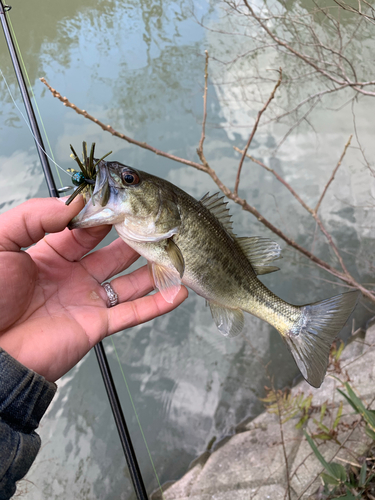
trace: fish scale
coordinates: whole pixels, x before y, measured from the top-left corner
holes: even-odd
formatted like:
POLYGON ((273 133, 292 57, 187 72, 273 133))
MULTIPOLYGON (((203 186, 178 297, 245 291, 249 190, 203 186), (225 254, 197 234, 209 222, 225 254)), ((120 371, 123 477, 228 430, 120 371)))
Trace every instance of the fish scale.
POLYGON ((278 330, 290 351, 304 378, 314 387, 319 387, 323 381, 328 363, 330 347, 352 313, 360 294, 356 291, 344 293, 313 304, 293 305, 278 297, 261 282, 257 276, 279 270, 273 264, 280 256, 281 248, 269 239, 260 237, 239 238, 233 233, 229 212, 222 198, 217 194, 211 196, 207 194, 199 201, 168 181, 117 162, 101 161, 98 166, 99 170, 93 194, 81 212, 70 223, 69 228, 81 228, 113 223, 119 235, 124 241, 147 259, 155 287, 169 303, 173 301, 183 283, 207 300, 212 316, 220 332, 227 337, 235 337, 243 330, 244 322, 243 310, 267 322, 278 330))

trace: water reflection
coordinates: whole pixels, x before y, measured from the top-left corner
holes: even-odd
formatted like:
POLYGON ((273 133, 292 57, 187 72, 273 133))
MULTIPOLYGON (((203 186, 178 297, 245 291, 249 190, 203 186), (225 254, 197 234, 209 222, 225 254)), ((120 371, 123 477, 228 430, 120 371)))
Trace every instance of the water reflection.
MULTIPOLYGON (((206 156, 224 182, 233 187, 238 156, 232 146, 243 147, 259 106, 259 100, 251 100, 251 88, 236 84, 248 82, 254 60, 241 59, 238 66, 225 67, 217 61, 233 58, 249 40, 237 37, 227 38, 199 26, 191 15, 191 9, 211 26, 226 31, 231 20, 212 3, 180 1, 140 1, 71 1, 39 5, 24 1, 12 10, 12 18, 57 161, 65 168, 71 167, 69 142, 79 149, 81 141, 96 142, 98 151, 114 150, 113 158, 167 178, 198 198, 218 190, 209 178, 189 167, 180 166, 116 139, 54 100, 37 80, 41 75, 79 106, 123 132, 180 156, 196 159, 202 113, 204 48, 213 56, 210 64, 209 119, 205 148, 206 156)), ((290 382, 298 371, 275 329, 248 315, 245 335, 231 341, 219 335, 203 299, 191 293, 189 299, 174 313, 115 336, 114 342, 160 481, 175 479, 185 471, 190 461, 205 449, 212 437, 223 438, 241 419, 260 412, 263 386, 273 377, 278 388, 290 382)), ((94 355, 90 354, 59 383, 60 389, 41 427, 43 448, 29 476, 28 499, 102 498, 131 500, 134 496, 94 355)), ((272 151, 286 132, 284 125, 276 124, 259 129, 250 151, 276 169, 314 206, 352 130, 349 108, 340 114, 315 114, 321 135, 306 127, 291 136, 275 158, 272 151)), ((321 214, 347 259, 348 268, 363 282, 373 282, 374 265, 372 212, 368 208, 370 187, 375 194, 374 178, 370 180, 354 149, 348 152, 347 161, 327 194, 321 214)), ((48 196, 28 129, 19 119, 1 81, 0 164, 2 193, 0 210, 5 210, 32 196, 48 196)), ((317 237, 315 224, 277 180, 259 167, 245 163, 240 193, 299 243, 311 248, 323 258, 335 262, 323 238, 317 237)), ((284 249, 280 272, 262 278, 266 285, 286 300, 296 303, 312 302, 344 290, 325 273, 289 249, 284 249)), ((110 339, 105 343, 129 427, 149 492, 158 485, 110 339)), ((237 206, 232 206, 235 230, 240 236, 253 235, 274 236, 237 206)), ((372 138, 373 104, 358 102, 359 128, 370 155, 375 152, 372 138)), ((1 39, 0 65, 19 103, 18 94, 4 43, 1 39)), ((277 67, 281 63, 268 53, 257 62, 261 67, 277 67)), ((359 308, 356 317, 360 325, 369 314, 359 308)), ((283 106, 287 106, 291 95, 283 96, 283 106)), ((296 1, 293 9, 305 5, 296 1)), ((112 232, 106 242, 116 237, 112 232)))
POLYGON ((0 156, 1 173, 0 182, 1 197, 0 204, 0 211, 16 206, 25 200, 35 196, 39 188, 44 182, 44 178, 39 165, 39 160, 37 154, 33 149, 28 151, 15 151, 10 157, 0 156), (18 188, 13 190, 9 190, 9 186, 13 184, 18 188))

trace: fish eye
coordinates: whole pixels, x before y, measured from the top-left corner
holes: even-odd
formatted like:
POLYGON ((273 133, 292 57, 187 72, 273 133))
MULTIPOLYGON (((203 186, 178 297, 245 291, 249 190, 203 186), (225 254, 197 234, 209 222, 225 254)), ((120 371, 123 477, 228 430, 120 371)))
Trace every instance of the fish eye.
POLYGON ((121 178, 125 184, 130 185, 137 185, 140 181, 139 177, 136 172, 132 171, 134 170, 124 169, 121 173, 121 178))

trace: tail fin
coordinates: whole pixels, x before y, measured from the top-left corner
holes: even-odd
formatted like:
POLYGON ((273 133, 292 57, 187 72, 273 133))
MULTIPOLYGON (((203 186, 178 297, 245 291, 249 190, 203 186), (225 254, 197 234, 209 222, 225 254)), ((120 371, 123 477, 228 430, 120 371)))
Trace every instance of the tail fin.
POLYGON ((359 291, 354 291, 335 296, 331 298, 313 304, 302 306, 301 309, 302 314, 300 319, 293 329, 287 333, 284 337, 297 365, 306 381, 314 387, 318 388, 323 382, 328 363, 329 353, 332 342, 340 332, 356 305, 360 295, 359 291))

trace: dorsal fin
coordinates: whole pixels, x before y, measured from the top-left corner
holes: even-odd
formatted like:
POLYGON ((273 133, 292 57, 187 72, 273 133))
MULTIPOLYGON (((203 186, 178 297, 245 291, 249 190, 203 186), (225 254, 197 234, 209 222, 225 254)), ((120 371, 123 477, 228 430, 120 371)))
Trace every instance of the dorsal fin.
POLYGON ((268 238, 260 237, 241 237, 236 240, 249 260, 256 274, 258 275, 270 273, 279 270, 278 267, 268 265, 272 262, 278 259, 282 258, 280 245, 268 238))
POLYGON ((200 201, 219 221, 221 224, 230 234, 234 235, 232 225, 231 216, 229 210, 227 207, 228 202, 223 202, 224 196, 220 196, 220 193, 216 193, 210 196, 207 192, 200 201))

